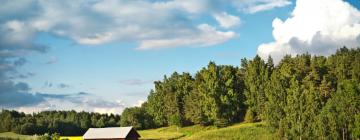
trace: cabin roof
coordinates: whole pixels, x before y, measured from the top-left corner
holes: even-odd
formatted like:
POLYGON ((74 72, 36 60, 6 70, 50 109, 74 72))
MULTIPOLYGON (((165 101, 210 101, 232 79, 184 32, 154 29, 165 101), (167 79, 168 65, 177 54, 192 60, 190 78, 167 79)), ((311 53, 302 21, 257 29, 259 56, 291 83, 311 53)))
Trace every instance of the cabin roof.
POLYGON ((107 128, 89 128, 85 134, 83 136, 84 139, 94 139, 111 138, 126 138, 133 128, 134 127, 111 127, 107 128))

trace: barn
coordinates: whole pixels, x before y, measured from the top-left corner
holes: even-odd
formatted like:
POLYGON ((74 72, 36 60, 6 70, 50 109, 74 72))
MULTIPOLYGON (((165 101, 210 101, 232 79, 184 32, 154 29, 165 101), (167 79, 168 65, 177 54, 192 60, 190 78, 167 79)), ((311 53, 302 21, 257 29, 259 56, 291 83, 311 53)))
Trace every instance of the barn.
POLYGON ((138 139, 140 136, 136 130, 132 127, 110 127, 108 128, 89 128, 87 132, 83 135, 83 139, 86 140, 138 140, 138 139))

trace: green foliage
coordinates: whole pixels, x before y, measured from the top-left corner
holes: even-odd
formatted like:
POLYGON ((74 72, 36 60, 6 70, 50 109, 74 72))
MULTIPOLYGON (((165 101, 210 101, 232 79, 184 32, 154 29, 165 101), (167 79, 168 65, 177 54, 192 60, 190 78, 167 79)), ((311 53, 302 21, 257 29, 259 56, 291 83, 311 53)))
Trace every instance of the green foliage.
POLYGON ((265 104, 267 100, 266 95, 266 88, 265 90, 268 80, 269 82, 270 77, 273 67, 273 63, 271 58, 269 58, 268 63, 265 63, 257 54, 253 60, 247 61, 243 61, 243 65, 245 70, 245 79, 244 77, 245 85, 245 91, 244 93, 246 97, 246 103, 251 109, 255 114, 255 118, 256 120, 260 120, 265 118, 265 104))
POLYGON ((244 120, 244 122, 250 123, 255 122, 255 115, 251 108, 249 108, 246 112, 244 120))
POLYGON ((38 137, 37 140, 52 140, 51 134, 50 136, 48 133, 46 133, 43 135, 38 137))
POLYGON ((352 137, 356 138, 360 138, 360 114, 359 112, 356 116, 355 114, 355 120, 354 127, 352 133, 352 137))
POLYGON ((360 49, 352 50, 344 48, 328 58, 320 56, 311 56, 308 54, 299 55, 295 57, 285 56, 277 66, 273 70, 271 76, 270 81, 266 82, 266 88, 265 93, 267 100, 265 103, 265 113, 266 119, 270 126, 278 130, 278 134, 288 139, 354 139, 359 138, 356 120, 356 115, 360 113, 359 69, 360 49))
POLYGON ((210 62, 208 66, 197 73, 194 78, 188 73, 179 74, 175 72, 168 78, 165 76, 163 81, 155 81, 155 90, 150 92, 148 99, 148 108, 146 109, 154 119, 157 126, 164 126, 171 125, 184 126, 190 124, 201 124, 203 125, 214 124, 222 127, 241 120, 245 114, 246 106, 244 105, 245 97, 243 94, 244 87, 243 74, 238 68, 231 66, 217 66, 214 62, 210 62))
POLYGON ((59 133, 54 133, 51 135, 51 139, 54 140, 59 140, 60 138, 60 137, 59 133))
POLYGON ((179 73, 175 72, 168 78, 165 76, 163 81, 155 81, 155 91, 151 91, 148 97, 148 101, 147 110, 154 118, 155 122, 157 126, 175 125, 182 126, 188 124, 188 120, 185 116, 185 98, 189 95, 192 90, 193 86, 193 79, 189 73, 177 74, 179 73))
POLYGON ((110 115, 104 114, 83 112, 67 111, 44 111, 39 113, 31 114, 26 114, 15 111, 2 110, 0 113, 0 128, 0 132, 6 132, 10 131, 22 134, 32 135, 35 134, 41 135, 47 133, 51 134, 56 133, 63 135, 83 135, 88 128, 93 127, 108 127, 119 126, 120 116, 111 114, 110 115))
POLYGON ((189 122, 193 124, 224 126, 243 120, 245 113, 245 122, 251 122, 263 120, 282 137, 289 139, 351 139, 358 138, 359 132, 358 120, 355 116, 359 115, 359 94, 358 89, 360 78, 360 49, 352 49, 342 48, 334 55, 327 57, 304 54, 293 57, 287 54, 275 67, 271 56, 266 62, 258 56, 251 60, 242 59, 240 68, 229 66, 216 65, 214 62, 210 62, 207 66, 196 73, 194 79, 188 81, 190 89, 182 94, 175 94, 179 91, 185 91, 177 86, 180 82, 176 80, 179 76, 176 72, 169 78, 165 77, 163 81, 159 81, 155 83, 155 90, 149 95, 149 104, 152 114, 161 126, 174 125, 183 126, 177 122, 189 122))
POLYGON ((132 108, 127 108, 123 111, 120 123, 121 126, 132 126, 136 128, 137 129, 147 129, 152 128, 154 127, 154 123, 151 116, 146 112, 144 108, 136 107, 130 107, 132 108))
POLYGON ((242 75, 237 68, 230 66, 216 66, 216 63, 210 62, 207 68, 203 68, 201 71, 196 74, 195 81, 195 85, 193 94, 197 94, 200 98, 200 103, 199 101, 196 103, 200 104, 197 112, 201 112, 202 119, 201 120, 205 121, 205 124, 209 123, 213 123, 218 126, 225 126, 230 123, 238 121, 242 119, 245 113, 244 114, 245 107, 244 103, 245 99, 243 92, 244 87, 242 75))
POLYGON ((51 134, 46 133, 45 134, 37 137, 37 140, 60 140, 60 137, 59 133, 54 133, 50 135, 51 134))

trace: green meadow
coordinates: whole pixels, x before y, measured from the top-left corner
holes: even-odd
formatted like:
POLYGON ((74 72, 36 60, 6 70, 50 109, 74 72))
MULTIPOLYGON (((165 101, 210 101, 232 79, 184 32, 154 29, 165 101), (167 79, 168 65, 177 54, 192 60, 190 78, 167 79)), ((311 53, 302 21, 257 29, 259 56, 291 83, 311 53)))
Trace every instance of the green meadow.
POLYGON ((240 123, 230 126, 222 128, 217 128, 213 126, 203 126, 197 125, 186 127, 179 128, 175 126, 159 128, 157 129, 152 129, 139 131, 140 135, 142 136, 141 139, 170 139, 193 140, 198 140, 221 139, 229 139, 229 140, 233 139, 240 140, 244 139, 244 140, 248 139, 257 140, 267 140, 278 139, 277 135, 271 132, 269 128, 262 122, 258 123, 240 123))
MULTIPOLYGON (((137 131, 141 134, 141 139, 149 139, 153 140, 160 139, 169 139, 192 140, 198 140, 221 139, 227 139, 232 140, 230 139, 243 140, 249 139, 256 140, 267 140, 278 139, 276 134, 272 133, 265 123, 260 122, 258 123, 240 123, 230 126, 222 128, 217 128, 213 126, 206 126, 196 125, 185 127, 178 127, 174 126, 158 128, 156 129, 143 130, 137 131)), ((22 135, 10 132, 6 132, 4 133, 0 133, 0 139, 11 139, 28 140, 32 140, 37 138, 37 136, 22 135)), ((62 136, 59 140, 82 140, 82 136, 62 136)))

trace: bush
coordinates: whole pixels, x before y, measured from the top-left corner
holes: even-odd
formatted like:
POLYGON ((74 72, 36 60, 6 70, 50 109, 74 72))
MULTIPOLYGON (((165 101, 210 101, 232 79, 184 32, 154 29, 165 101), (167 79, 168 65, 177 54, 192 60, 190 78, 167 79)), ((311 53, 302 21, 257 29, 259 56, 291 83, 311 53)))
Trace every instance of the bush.
POLYGON ((255 114, 252 110, 252 109, 249 108, 246 112, 245 116, 244 121, 248 123, 251 123, 255 121, 255 114))

